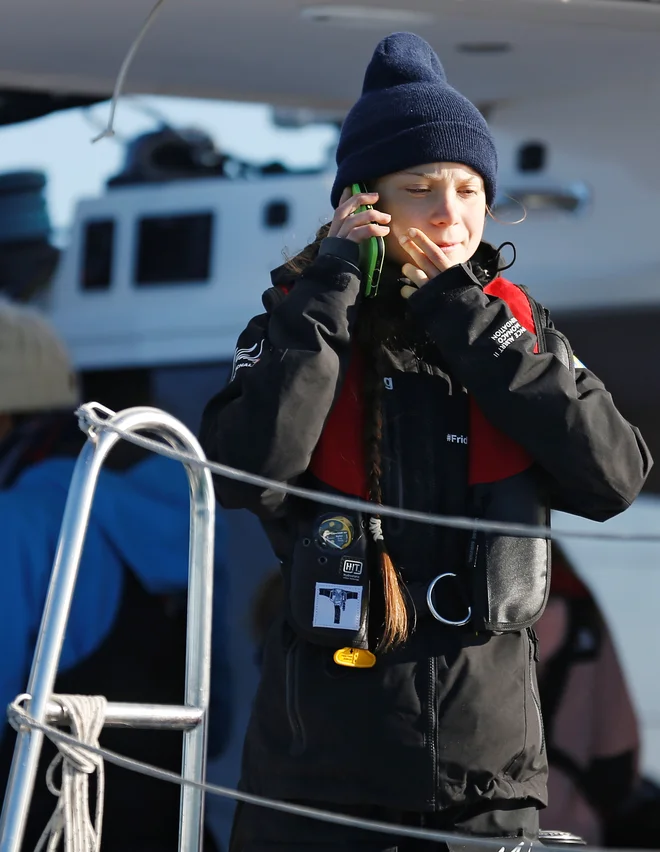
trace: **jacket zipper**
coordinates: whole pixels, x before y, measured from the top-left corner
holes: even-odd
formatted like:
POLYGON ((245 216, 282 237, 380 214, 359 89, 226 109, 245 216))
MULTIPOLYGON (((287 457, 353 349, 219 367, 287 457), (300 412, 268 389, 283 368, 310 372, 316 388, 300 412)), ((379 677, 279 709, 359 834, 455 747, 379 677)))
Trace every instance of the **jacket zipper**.
POLYGON ((538 345, 538 352, 541 353, 547 351, 544 332, 544 326, 537 303, 529 294, 525 288, 521 288, 528 300, 531 310, 533 316, 538 345))
POLYGON ((533 670, 533 662, 535 658, 535 651, 536 643, 532 637, 528 635, 530 645, 529 658, 529 669, 530 689, 536 712, 538 721, 541 740, 541 744, 540 755, 544 754, 545 750, 545 734, 540 703, 534 687, 533 670))
POLYGON ((297 752, 302 749, 303 741, 303 727, 298 708, 297 658, 298 640, 296 637, 286 651, 285 674, 286 706, 288 719, 292 734, 292 741, 291 752, 297 752))
POLYGON ((436 729, 437 724, 435 707, 436 703, 436 665, 435 658, 431 656, 429 670, 429 733, 429 741, 432 764, 432 768, 431 772, 432 776, 431 804, 435 806, 437 795, 437 779, 438 771, 437 762, 436 739, 437 732, 436 729))
MULTIPOLYGON (((479 556, 479 541, 480 531, 476 530, 473 530, 471 537, 468 554, 468 564, 473 571, 476 570, 479 556)), ((475 516, 475 519, 481 520, 481 516, 475 516)))

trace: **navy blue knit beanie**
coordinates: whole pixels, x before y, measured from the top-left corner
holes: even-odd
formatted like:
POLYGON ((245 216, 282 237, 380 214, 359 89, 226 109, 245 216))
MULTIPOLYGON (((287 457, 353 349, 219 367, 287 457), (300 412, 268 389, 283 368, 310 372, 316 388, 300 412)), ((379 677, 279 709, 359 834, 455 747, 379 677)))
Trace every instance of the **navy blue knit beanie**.
POLYGON ((474 168, 484 178, 487 204, 493 204, 496 190, 497 155, 493 139, 483 116, 470 101, 448 85, 444 70, 436 54, 427 42, 415 34, 402 32, 389 35, 378 44, 366 72, 361 97, 352 108, 343 123, 336 155, 338 170, 331 194, 332 206, 337 208, 343 189, 357 181, 365 182, 421 164, 435 162, 458 162, 474 168))

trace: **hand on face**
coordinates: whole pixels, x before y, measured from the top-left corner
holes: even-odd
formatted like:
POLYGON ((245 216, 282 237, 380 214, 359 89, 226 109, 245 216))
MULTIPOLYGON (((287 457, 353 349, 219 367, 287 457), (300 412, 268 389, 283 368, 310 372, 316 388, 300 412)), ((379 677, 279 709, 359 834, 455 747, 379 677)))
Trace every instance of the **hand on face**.
POLYGON ((391 214, 390 232, 385 240, 388 260, 401 264, 402 270, 414 285, 402 288, 402 295, 407 298, 419 288, 452 266, 468 261, 477 249, 483 234, 486 212, 486 198, 483 178, 473 169, 462 164, 438 162, 425 164, 379 178, 375 186, 379 193, 379 207, 391 214))
POLYGON ((407 234, 399 238, 399 243, 410 256, 412 261, 402 266, 402 272, 415 286, 405 285, 401 290, 401 295, 407 299, 430 280, 456 264, 420 229, 411 228, 407 234))

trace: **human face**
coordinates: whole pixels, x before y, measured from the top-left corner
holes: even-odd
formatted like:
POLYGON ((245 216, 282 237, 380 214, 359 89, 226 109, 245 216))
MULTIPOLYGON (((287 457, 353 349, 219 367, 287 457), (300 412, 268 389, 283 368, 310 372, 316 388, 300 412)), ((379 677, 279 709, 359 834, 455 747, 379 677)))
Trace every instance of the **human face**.
POLYGON ((378 209, 391 215, 390 232, 385 238, 387 258, 402 265, 411 262, 411 258, 399 241, 412 228, 421 230, 440 248, 452 264, 464 263, 473 256, 482 238, 485 224, 486 204, 484 181, 478 173, 468 166, 456 163, 438 162, 418 166, 385 176, 377 181, 374 188, 379 194, 378 209))

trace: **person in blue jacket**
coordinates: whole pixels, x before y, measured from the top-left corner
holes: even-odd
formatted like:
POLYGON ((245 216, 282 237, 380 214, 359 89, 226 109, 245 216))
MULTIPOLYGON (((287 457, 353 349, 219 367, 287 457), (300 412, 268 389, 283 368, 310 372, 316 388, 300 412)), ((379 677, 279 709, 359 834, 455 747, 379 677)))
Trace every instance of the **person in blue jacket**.
MULTIPOLYGON (((142 453, 122 442, 113 450, 99 477, 55 687, 57 693, 101 694, 114 701, 182 703, 185 662, 185 597, 187 585, 189 533, 189 494, 183 465, 157 455, 142 453)), ((25 689, 41 618, 71 476, 85 438, 72 412, 78 402, 77 381, 63 346, 45 320, 33 310, 0 301, 0 613, 0 704, 3 708, 25 689)), ((104 850, 161 850, 177 848, 179 788, 106 764, 106 792, 102 842, 104 850)), ((228 732, 229 687, 224 636, 224 523, 221 514, 217 520, 213 673, 210 752, 219 754, 228 732)), ((181 765, 181 733, 106 729, 100 738, 103 746, 179 773, 181 765)), ((55 752, 45 747, 24 848, 34 847, 57 802, 44 785, 44 769, 55 752)), ((15 737, 7 724, 0 728, 0 797, 7 781, 15 737)))

